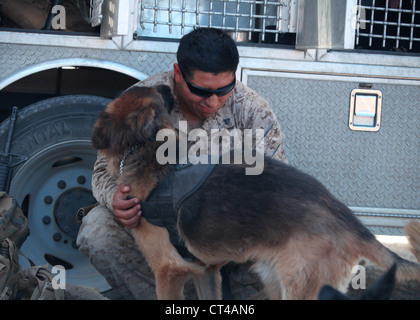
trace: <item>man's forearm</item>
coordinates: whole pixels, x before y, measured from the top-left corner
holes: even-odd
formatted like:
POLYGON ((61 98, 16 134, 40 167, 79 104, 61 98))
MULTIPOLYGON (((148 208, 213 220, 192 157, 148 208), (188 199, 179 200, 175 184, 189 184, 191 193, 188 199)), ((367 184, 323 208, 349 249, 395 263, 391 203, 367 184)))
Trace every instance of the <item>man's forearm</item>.
POLYGON ((98 152, 97 160, 95 163, 92 175, 92 193, 98 202, 100 204, 107 207, 108 209, 112 211, 112 207, 113 197, 116 190, 117 186, 115 179, 110 174, 107 169, 108 161, 106 157, 102 152, 98 152))

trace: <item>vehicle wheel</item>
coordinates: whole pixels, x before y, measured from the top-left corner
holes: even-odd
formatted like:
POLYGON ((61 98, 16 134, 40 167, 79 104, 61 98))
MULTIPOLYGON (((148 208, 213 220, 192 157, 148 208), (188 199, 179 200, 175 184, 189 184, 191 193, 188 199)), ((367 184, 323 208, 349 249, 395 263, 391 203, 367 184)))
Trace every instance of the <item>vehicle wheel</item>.
MULTIPOLYGON (((63 96, 40 101, 19 111, 11 145, 10 153, 26 157, 25 161, 12 169, 12 176, 9 193, 16 198, 28 218, 30 234, 22 246, 23 253, 38 265, 63 265, 66 270, 66 283, 79 284, 98 288, 101 292, 110 288, 107 282, 91 265, 88 259, 80 253, 75 244, 79 226, 75 221, 76 213, 79 208, 95 203, 91 190, 91 175, 97 152, 90 143, 92 129, 99 113, 104 110, 110 99, 93 96, 78 95, 76 96, 63 96)), ((9 118, 0 124, 0 151, 5 149, 9 126, 9 118)))

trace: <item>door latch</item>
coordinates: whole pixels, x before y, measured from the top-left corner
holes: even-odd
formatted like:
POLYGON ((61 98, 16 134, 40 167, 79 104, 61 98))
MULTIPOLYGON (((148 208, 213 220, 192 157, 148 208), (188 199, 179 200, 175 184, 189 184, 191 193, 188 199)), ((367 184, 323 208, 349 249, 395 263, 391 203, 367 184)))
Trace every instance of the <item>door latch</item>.
POLYGON ((349 126, 351 130, 362 131, 378 131, 380 128, 381 120, 382 98, 382 92, 378 90, 366 89, 355 89, 351 91, 350 107, 349 122, 349 126))

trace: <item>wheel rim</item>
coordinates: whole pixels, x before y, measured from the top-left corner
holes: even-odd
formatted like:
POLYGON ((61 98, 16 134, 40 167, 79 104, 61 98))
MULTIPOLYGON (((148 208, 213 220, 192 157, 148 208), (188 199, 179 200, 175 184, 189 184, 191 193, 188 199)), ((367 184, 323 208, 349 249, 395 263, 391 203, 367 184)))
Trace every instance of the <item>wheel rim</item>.
MULTIPOLYGON (((79 225, 75 224, 76 213, 78 208, 94 203, 94 199, 91 193, 91 180, 92 170, 96 157, 96 152, 91 146, 89 140, 72 140, 46 147, 35 154, 17 170, 11 183, 10 193, 14 195, 24 210, 28 210, 28 216, 30 235, 21 247, 23 253, 37 264, 63 265, 66 269, 66 283, 83 285, 98 288, 101 292, 111 289, 109 285, 90 263, 88 259, 80 253, 75 244, 79 225)), ((24 267, 26 262, 20 261, 24 267)))

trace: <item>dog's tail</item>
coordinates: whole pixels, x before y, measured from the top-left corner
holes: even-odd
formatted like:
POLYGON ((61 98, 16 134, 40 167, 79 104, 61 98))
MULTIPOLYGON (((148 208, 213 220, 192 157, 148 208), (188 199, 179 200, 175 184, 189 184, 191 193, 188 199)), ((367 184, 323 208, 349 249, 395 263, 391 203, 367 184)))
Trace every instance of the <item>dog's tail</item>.
MULTIPOLYGON (((396 279, 399 281, 413 280, 414 279, 420 281, 420 264, 406 260, 401 257, 383 245, 376 239, 371 239, 365 243, 364 248, 364 256, 371 261, 379 266, 382 270, 387 270, 395 264, 397 265, 396 279)), ((418 227, 417 232, 419 232, 416 237, 416 240, 420 241, 420 224, 415 227, 418 227)), ((416 243, 419 244, 420 242, 416 243)))
POLYGON ((420 221, 415 220, 411 220, 410 223, 405 226, 405 231, 410 245, 410 249, 411 253, 415 256, 418 262, 420 262, 420 221))

